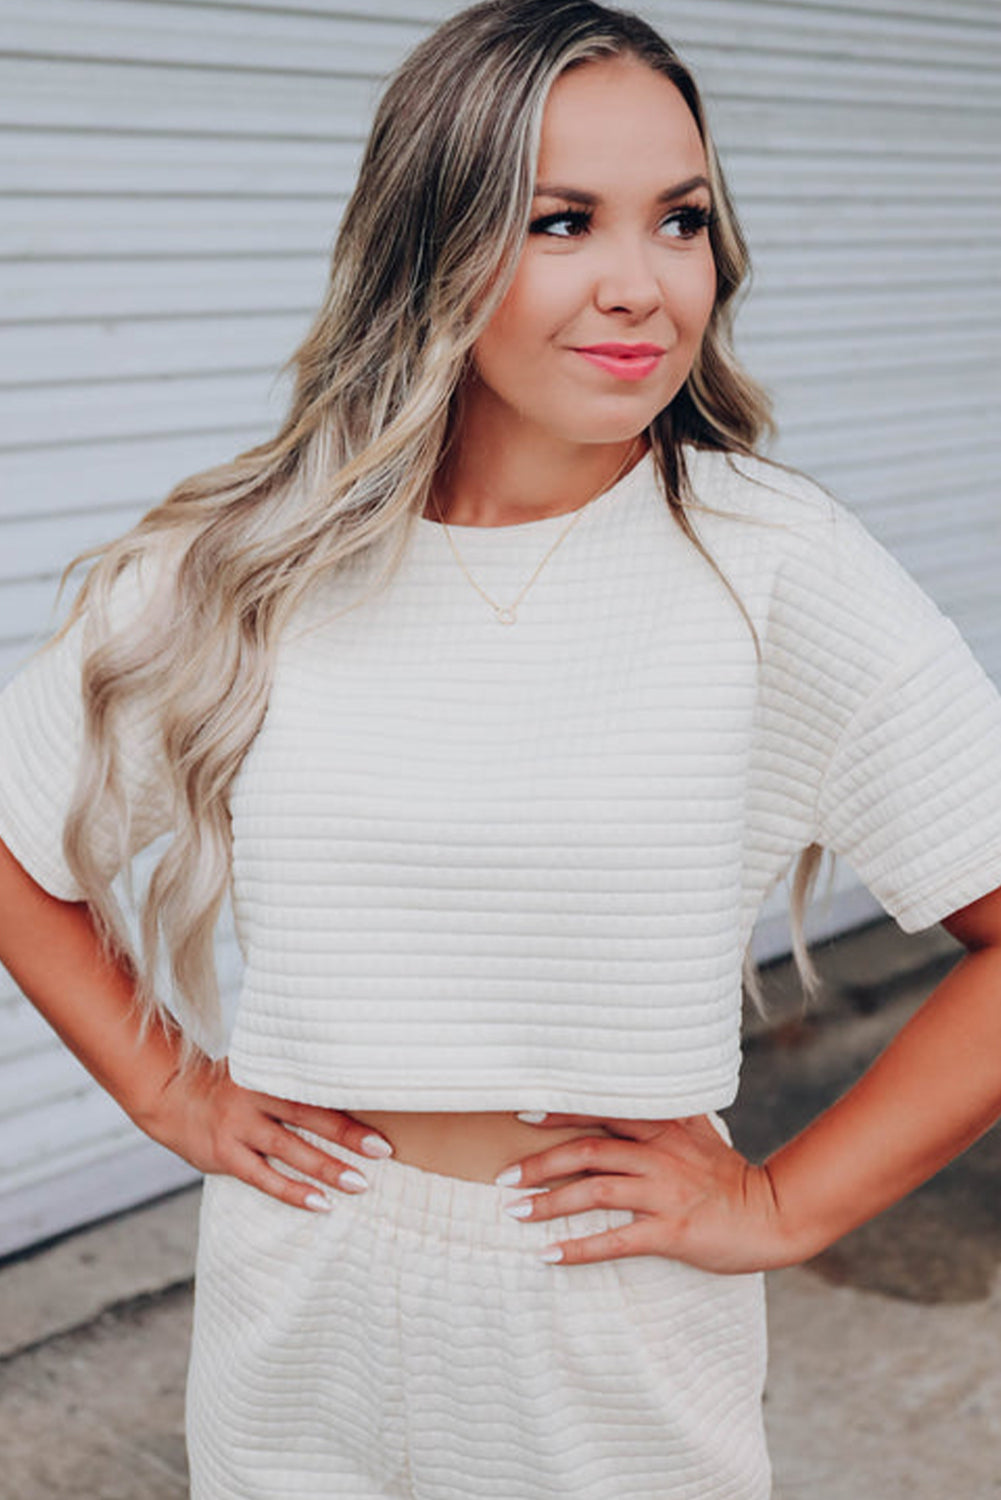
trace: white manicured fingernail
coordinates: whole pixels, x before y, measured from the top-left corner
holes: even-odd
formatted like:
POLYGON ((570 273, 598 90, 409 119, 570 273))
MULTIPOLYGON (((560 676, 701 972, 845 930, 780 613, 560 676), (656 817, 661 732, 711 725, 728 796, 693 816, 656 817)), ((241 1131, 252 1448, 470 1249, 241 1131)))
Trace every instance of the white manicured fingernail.
POLYGON ((542 1261, 549 1263, 555 1263, 562 1260, 564 1254, 563 1249, 557 1246, 548 1248, 539 1254, 538 1258, 542 1261))
POLYGON ((522 1111, 517 1113, 517 1118, 527 1123, 534 1124, 540 1123, 547 1118, 547 1111, 522 1111))
POLYGON ((307 1196, 305 1200, 306 1206, 312 1210, 320 1212, 330 1212, 333 1207, 332 1202, 323 1194, 314 1192, 307 1196))
POLYGON ((339 1181, 339 1186, 353 1192, 365 1191, 369 1185, 364 1176, 353 1169, 348 1169, 341 1174, 339 1181))
POLYGON ((389 1141, 379 1135, 371 1134, 362 1138, 361 1145, 363 1153, 374 1158, 387 1158, 393 1154, 393 1147, 389 1141))
POLYGON ((511 1216, 517 1219, 524 1219, 531 1215, 532 1211, 532 1204, 527 1201, 520 1201, 512 1204, 506 1205, 504 1211, 511 1216))
POLYGON ((521 1167, 517 1165, 505 1169, 496 1176, 494 1180, 496 1185, 505 1186, 513 1186, 518 1184, 521 1178, 521 1167))

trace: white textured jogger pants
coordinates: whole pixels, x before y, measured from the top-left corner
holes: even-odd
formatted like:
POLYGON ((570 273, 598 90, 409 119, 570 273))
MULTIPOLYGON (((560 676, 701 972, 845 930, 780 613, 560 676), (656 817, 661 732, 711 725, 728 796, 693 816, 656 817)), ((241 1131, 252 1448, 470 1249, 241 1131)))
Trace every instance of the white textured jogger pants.
POLYGON ((631 1221, 629 1211, 596 1209, 543 1222, 516 1221, 502 1210, 525 1191, 454 1178, 395 1161, 363 1158, 338 1146, 329 1150, 367 1175, 371 1187, 357 1196, 336 1192, 329 1215, 292 1208, 229 1176, 210 1177, 204 1186, 187 1416, 193 1500, 332 1500, 767 1500, 771 1490, 761 1408, 766 1349, 762 1276, 716 1276, 658 1256, 629 1257, 575 1266, 542 1263, 537 1252, 553 1242, 631 1221))

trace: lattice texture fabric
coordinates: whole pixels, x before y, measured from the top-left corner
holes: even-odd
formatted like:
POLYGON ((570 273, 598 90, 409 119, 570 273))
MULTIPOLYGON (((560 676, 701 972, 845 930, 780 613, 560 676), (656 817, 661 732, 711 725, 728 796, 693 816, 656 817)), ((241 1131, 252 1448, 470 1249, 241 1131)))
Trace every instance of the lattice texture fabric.
POLYGON ((550 1241, 594 1234, 631 1221, 629 1211, 596 1208, 545 1222, 516 1223, 502 1210, 524 1191, 448 1177, 389 1160, 373 1162, 337 1147, 336 1156, 363 1169, 372 1186, 358 1197, 338 1193, 331 1214, 313 1214, 278 1202, 232 1177, 209 1177, 203 1199, 187 1421, 193 1500, 413 1500, 552 1500, 556 1495, 595 1500, 767 1500, 771 1488, 760 1406, 766 1353, 762 1274, 719 1276, 655 1255, 560 1267, 543 1264, 536 1255, 550 1241))
MULTIPOLYGON (((439 523, 416 519, 400 569, 387 587, 373 588, 386 559, 372 552, 317 588, 283 641, 267 716, 233 784, 234 908, 247 967, 229 1056, 235 1079, 248 1086, 342 1108, 548 1110, 658 1117, 716 1109, 733 1102, 739 1070, 740 963, 762 900, 812 840, 841 852, 906 932, 925 927, 1001 883, 1001 697, 949 619, 850 511, 811 483, 765 463, 688 450, 695 496, 728 514, 693 513, 701 537, 748 609, 761 641, 760 665, 745 621, 724 585, 671 518, 649 456, 587 509, 526 594, 515 625, 502 625, 459 569, 439 523)), ((74 655, 61 646, 33 661, 0 698, 0 833, 32 874, 58 896, 76 894, 60 854, 61 823, 75 765, 74 655)), ((510 527, 452 529, 469 570, 491 597, 510 603, 568 521, 561 515, 510 527)), ((140 715, 123 748, 138 828, 160 829, 154 742, 140 715)))

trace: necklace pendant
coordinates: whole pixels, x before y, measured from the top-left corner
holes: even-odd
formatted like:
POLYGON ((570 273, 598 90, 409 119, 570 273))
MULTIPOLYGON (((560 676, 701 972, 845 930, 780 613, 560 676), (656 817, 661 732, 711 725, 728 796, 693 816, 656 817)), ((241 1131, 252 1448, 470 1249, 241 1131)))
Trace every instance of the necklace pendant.
MULTIPOLYGON (((449 546, 457 563, 469 582, 494 611, 496 619, 505 626, 516 623, 518 606, 548 560, 578 522, 597 496, 572 512, 570 521, 551 545, 525 586, 521 589, 513 606, 500 606, 479 585, 466 566, 456 546, 449 527, 441 515, 437 500, 432 491, 430 497, 449 546)), ((622 477, 640 438, 636 438, 631 446, 624 462, 612 480, 610 487, 614 487, 622 477)))

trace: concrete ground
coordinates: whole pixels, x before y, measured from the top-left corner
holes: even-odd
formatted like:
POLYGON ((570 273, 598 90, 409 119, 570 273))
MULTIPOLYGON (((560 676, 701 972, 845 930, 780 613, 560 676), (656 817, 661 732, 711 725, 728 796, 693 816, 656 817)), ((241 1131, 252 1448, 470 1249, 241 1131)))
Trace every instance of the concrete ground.
MULTIPOLYGON (((771 1365, 766 1407, 779 1500, 987 1500, 1001 1495, 1001 1130, 995 1129, 925 1188, 808 1264, 769 1275, 771 1365)), ((0 1500, 177 1500, 187 1494, 183 1437, 183 1382, 190 1325, 192 1268, 198 1191, 188 1190, 0 1265, 0 1500)), ((789 963, 766 973, 771 1024, 749 1015, 741 1098, 728 1116, 737 1144, 750 1155, 763 1155, 843 1091, 962 953, 942 929, 905 938, 892 922, 882 922, 813 952, 829 988, 804 1017, 795 1003, 789 963)))

